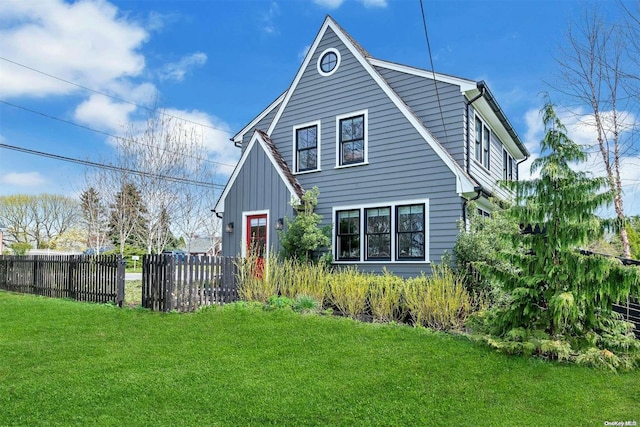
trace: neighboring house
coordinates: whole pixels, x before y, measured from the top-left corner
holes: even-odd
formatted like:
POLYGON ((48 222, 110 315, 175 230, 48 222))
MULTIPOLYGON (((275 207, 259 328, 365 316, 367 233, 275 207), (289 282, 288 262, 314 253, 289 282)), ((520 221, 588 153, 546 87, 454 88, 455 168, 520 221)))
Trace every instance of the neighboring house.
POLYGON ((208 237, 192 236, 186 244, 189 255, 194 256, 215 256, 220 254, 220 249, 221 243, 219 237, 208 237))
POLYGON ((332 228, 332 250, 335 264, 341 265, 357 264, 362 270, 379 271, 384 267, 404 276, 428 272, 431 261, 439 262, 445 252, 452 253, 467 201, 474 199, 483 212, 491 212, 490 197, 508 198, 509 194, 496 183, 501 179, 518 179, 518 163, 529 157, 526 149, 484 82, 478 82, 375 59, 354 41, 331 17, 327 17, 289 88, 232 139, 243 153, 214 209, 222 219, 224 228, 222 246, 224 255, 246 255, 250 245, 262 246, 265 251, 280 250, 277 231, 284 217, 294 217, 291 199, 299 199, 305 190, 317 186, 321 192, 316 210, 332 228))

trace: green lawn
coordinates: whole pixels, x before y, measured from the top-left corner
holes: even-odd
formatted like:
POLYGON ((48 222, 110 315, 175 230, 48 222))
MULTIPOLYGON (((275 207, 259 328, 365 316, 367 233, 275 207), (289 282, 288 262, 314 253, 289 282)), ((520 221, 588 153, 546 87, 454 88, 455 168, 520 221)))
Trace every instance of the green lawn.
POLYGON ((404 326, 365 324, 331 316, 305 316, 283 311, 270 312, 235 305, 188 314, 166 314, 0 292, 0 425, 225 426, 269 425, 286 426, 320 425, 325 426, 458 426, 602 426, 607 421, 640 421, 640 373, 615 374, 577 366, 566 366, 502 355, 462 338, 404 326))

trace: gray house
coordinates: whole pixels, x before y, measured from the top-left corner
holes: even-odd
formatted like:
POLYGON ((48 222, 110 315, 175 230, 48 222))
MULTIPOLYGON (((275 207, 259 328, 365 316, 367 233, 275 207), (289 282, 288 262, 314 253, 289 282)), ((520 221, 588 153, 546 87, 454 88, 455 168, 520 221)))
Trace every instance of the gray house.
POLYGON ((431 261, 438 261, 447 250, 450 254, 457 237, 459 220, 465 220, 465 204, 473 198, 484 213, 491 212, 490 197, 506 198, 510 196, 496 183, 500 180, 518 180, 518 166, 529 154, 484 82, 478 82, 372 58, 331 17, 327 17, 288 89, 232 138, 233 142, 242 150, 242 155, 214 209, 223 220, 223 255, 246 255, 249 247, 257 247, 266 252, 279 249, 277 229, 281 228, 284 217, 293 217, 295 213, 290 202, 301 197, 305 190, 317 186, 321 192, 316 210, 332 228, 332 250, 335 263, 339 265, 357 264, 364 271, 379 271, 384 267, 401 275, 415 275, 422 271, 428 272, 431 261))

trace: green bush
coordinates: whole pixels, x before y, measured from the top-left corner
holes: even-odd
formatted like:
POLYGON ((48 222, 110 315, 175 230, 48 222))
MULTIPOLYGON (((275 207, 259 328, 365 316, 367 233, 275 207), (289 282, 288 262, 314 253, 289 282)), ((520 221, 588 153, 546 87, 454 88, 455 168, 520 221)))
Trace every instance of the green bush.
POLYGON ((271 295, 267 300, 264 307, 265 310, 270 311, 280 309, 291 309, 294 302, 292 299, 283 296, 271 295))
POLYGON ((254 256, 248 256, 244 258, 238 258, 235 262, 237 270, 238 294, 241 299, 247 301, 255 301, 265 304, 269 297, 277 293, 277 283, 272 280, 268 280, 268 260, 260 259, 254 256))
POLYGON ((329 282, 330 296, 332 302, 343 314, 352 318, 357 318, 365 312, 367 301, 368 290, 371 279, 370 275, 363 273, 352 267, 347 267, 332 274, 329 282))
POLYGON ((369 296, 369 302, 374 320, 385 322, 401 320, 405 317, 402 302, 404 284, 404 280, 400 277, 390 273, 385 267, 382 275, 374 275, 370 277, 369 296))
POLYGON ((298 295, 293 302, 292 307, 294 311, 305 314, 310 313, 317 313, 321 311, 322 305, 316 300, 312 297, 308 295, 298 295))
POLYGON ((414 324, 441 330, 458 330, 462 328, 471 310, 471 299, 464 286, 462 277, 445 264, 432 265, 432 275, 428 277, 424 275, 406 280, 405 291, 405 304, 413 320, 414 324))

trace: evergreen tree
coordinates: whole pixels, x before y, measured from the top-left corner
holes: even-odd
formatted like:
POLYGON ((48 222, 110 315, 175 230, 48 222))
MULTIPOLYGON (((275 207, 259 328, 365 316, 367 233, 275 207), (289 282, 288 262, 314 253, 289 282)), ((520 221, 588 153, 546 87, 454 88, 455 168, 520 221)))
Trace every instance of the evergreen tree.
POLYGON ((98 193, 94 187, 91 187, 82 192, 80 197, 81 203, 82 220, 84 224, 87 237, 87 245, 95 250, 95 254, 100 253, 100 249, 105 247, 108 222, 107 210, 98 193))
POLYGON ((138 246, 140 241, 139 237, 144 233, 147 227, 145 217, 146 209, 142 200, 139 192, 135 185, 131 183, 124 183, 119 192, 115 195, 114 202, 111 206, 109 225, 110 237, 114 244, 118 246, 121 254, 124 254, 124 249, 126 245, 138 246))
MULTIPOLYGON (((586 157, 581 148, 566 135, 566 129, 557 117, 551 103, 543 107, 543 119, 547 132, 541 144, 542 155, 532 163, 532 173, 539 172, 539 178, 506 183, 516 194, 515 204, 506 212, 522 226, 525 232, 513 239, 513 245, 500 255, 508 263, 508 267, 486 266, 486 273, 501 283, 509 298, 504 306, 494 309, 488 323, 492 328, 492 333, 507 339, 515 338, 522 340, 531 335, 544 336, 551 340, 564 339, 573 347, 582 345, 588 341, 591 345, 613 347, 611 342, 606 343, 597 337, 610 336, 612 325, 620 331, 621 325, 612 314, 612 303, 626 299, 631 291, 637 292, 639 287, 638 269, 624 267, 614 258, 581 254, 579 249, 586 247, 589 241, 601 237, 604 231, 594 210, 611 202, 613 193, 601 191, 605 184, 604 178, 591 178, 587 173, 573 170, 570 164, 584 161, 586 157)), ((619 338, 625 342, 630 336, 625 325, 619 338)))

